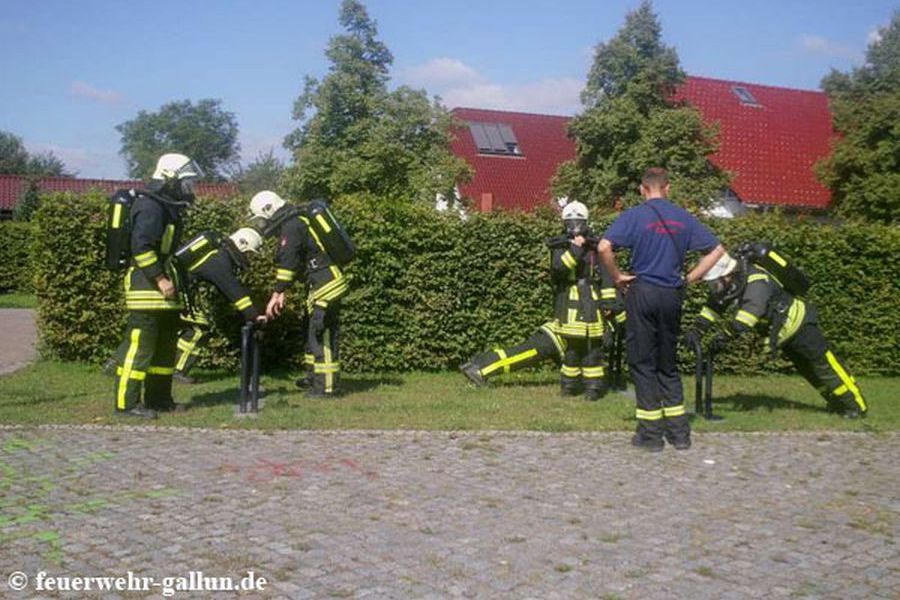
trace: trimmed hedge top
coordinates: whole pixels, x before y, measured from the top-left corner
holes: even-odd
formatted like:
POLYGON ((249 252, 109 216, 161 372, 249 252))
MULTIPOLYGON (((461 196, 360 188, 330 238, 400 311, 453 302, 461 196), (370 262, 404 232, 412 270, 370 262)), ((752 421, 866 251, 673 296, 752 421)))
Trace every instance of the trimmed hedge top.
MULTIPOLYGON (((549 212, 533 214, 504 213, 476 214, 465 221, 422 205, 394 204, 376 198, 361 196, 341 198, 333 207, 358 246, 358 254, 347 270, 352 287, 342 310, 341 362, 348 371, 436 370, 453 367, 478 351, 521 341, 552 316, 552 298, 544 240, 560 231, 559 219, 549 212)), ((881 225, 826 225, 769 214, 709 222, 728 248, 749 239, 768 239, 806 271, 813 283, 809 297, 819 308, 823 330, 854 372, 896 374, 900 363, 898 298, 900 229, 881 225)), ((103 269, 106 197, 95 192, 81 196, 61 194, 43 203, 35 218, 34 274, 39 301, 40 331, 44 354, 65 359, 103 362, 120 341, 125 315, 120 275, 103 269)), ((264 348, 266 365, 301 364, 304 346, 302 289, 298 284, 289 293, 289 312, 267 327, 264 348)), ((202 364, 234 368, 238 357, 240 317, 218 294, 206 293, 213 312, 213 337, 202 364)), ((199 200, 189 216, 186 237, 209 227, 228 234, 241 225, 247 200, 199 200)), ((722 370, 749 374, 786 368, 784 363, 770 360, 760 337, 721 357, 722 370)), ((242 278, 251 287, 256 303, 265 305, 274 281, 274 242, 270 240, 242 278)), ((685 308, 685 324, 692 322, 706 294, 703 286, 693 287, 685 308)))

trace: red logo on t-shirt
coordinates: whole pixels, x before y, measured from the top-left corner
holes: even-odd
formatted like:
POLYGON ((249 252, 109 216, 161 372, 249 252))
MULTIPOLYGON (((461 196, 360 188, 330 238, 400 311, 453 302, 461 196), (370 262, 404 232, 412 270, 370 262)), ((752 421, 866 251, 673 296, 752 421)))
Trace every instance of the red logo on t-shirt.
POLYGON ((667 219, 664 221, 655 221, 647 224, 645 229, 653 229, 656 234, 667 234, 667 231, 672 231, 673 235, 678 229, 682 229, 686 226, 683 222, 667 219))

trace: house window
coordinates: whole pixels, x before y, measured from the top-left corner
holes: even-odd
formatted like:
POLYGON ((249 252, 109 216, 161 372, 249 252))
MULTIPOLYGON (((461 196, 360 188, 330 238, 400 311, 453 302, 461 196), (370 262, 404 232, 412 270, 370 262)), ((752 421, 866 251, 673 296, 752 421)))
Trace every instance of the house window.
POLYGON ((733 86, 732 89, 733 93, 737 96, 742 104, 750 106, 754 106, 758 107, 762 105, 758 102, 752 94, 747 88, 739 86, 733 86))
POLYGON ((511 127, 505 124, 491 123, 469 122, 469 127, 479 153, 518 156, 523 155, 511 127))

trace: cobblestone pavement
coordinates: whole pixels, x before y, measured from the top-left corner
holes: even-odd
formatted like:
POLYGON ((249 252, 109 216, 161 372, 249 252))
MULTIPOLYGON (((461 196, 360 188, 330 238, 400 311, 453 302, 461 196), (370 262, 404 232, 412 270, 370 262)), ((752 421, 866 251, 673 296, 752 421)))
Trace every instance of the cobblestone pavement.
POLYGON ((691 451, 646 454, 629 447, 627 434, 584 434, 365 432, 267 432, 124 428, 50 427, 0 429, 0 597, 21 597, 7 588, 8 572, 58 575, 187 577, 190 571, 202 571, 205 577, 243 577, 249 569, 269 580, 264 597, 440 598, 897 598, 900 582, 898 531, 900 504, 900 435, 834 434, 699 434, 691 451))
POLYGON ((36 336, 34 311, 30 309, 0 309, 0 329, 3 333, 0 337, 0 375, 12 372, 24 366, 35 359, 37 355, 35 345, 36 336))

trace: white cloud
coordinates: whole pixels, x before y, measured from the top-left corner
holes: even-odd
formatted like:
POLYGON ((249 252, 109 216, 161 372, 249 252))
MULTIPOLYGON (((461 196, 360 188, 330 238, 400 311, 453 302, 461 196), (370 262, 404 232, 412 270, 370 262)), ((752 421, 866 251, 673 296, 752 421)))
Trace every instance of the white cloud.
POLYGON ((810 34, 802 34, 798 39, 799 46, 804 50, 811 53, 829 57, 840 58, 856 61, 861 61, 863 57, 862 51, 832 42, 823 36, 810 34))
POLYGON ((876 28, 868 33, 867 38, 867 44, 871 45, 880 42, 882 38, 881 28, 876 28))
POLYGON ((32 154, 50 152, 63 161, 68 171, 76 172, 79 177, 88 178, 122 178, 123 168, 122 160, 115 151, 98 151, 80 147, 69 147, 52 144, 26 143, 27 150, 32 154))
POLYGON ((432 59, 421 65, 409 68, 404 72, 403 79, 413 86, 436 87, 446 87, 472 85, 482 83, 484 79, 477 71, 456 58, 440 57, 432 59))
POLYGON ((547 78, 519 84, 506 84, 490 81, 475 69, 459 60, 451 58, 435 58, 422 65, 408 69, 404 73, 405 83, 426 87, 429 93, 439 95, 445 105, 451 108, 466 107, 557 114, 573 114, 580 109, 580 93, 583 87, 583 81, 572 78, 547 78))
POLYGON ((86 99, 104 104, 116 104, 122 101, 123 98, 121 94, 113 90, 102 90, 82 81, 73 81, 70 87, 70 93, 73 97, 86 99))

